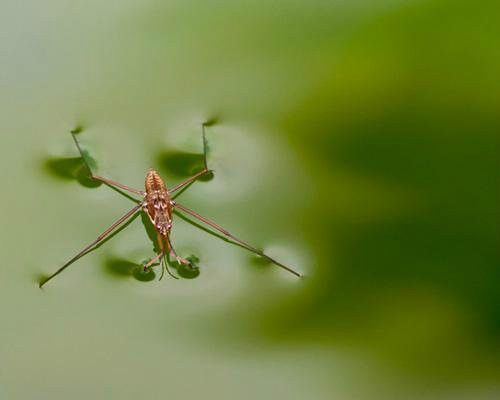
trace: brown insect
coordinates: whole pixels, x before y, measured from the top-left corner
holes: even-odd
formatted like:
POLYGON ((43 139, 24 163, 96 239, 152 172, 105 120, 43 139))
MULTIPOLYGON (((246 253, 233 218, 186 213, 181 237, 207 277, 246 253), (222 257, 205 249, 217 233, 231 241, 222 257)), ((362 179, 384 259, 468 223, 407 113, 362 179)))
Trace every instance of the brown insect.
POLYGON ((270 257, 254 247, 236 237, 216 223, 209 220, 190 209, 180 204, 172 199, 172 194, 181 189, 185 188, 200 177, 213 171, 207 168, 207 143, 205 133, 205 124, 202 124, 202 133, 204 156, 204 169, 169 190, 156 170, 150 169, 147 173, 145 180, 145 191, 135 189, 117 182, 93 174, 75 135, 75 131, 71 132, 73 139, 88 172, 89 178, 120 190, 124 190, 141 196, 143 200, 136 200, 137 205, 116 221, 92 242, 51 275, 40 282, 40 288, 65 269, 92 250, 118 227, 142 210, 147 214, 157 233, 158 254, 143 266, 145 271, 160 260, 162 267, 162 277, 164 268, 175 278, 178 278, 168 270, 168 265, 165 259, 167 254, 174 257, 178 263, 192 268, 191 262, 176 253, 170 239, 173 213, 174 209, 185 213, 209 226, 246 249, 262 257, 301 278, 301 274, 270 257))

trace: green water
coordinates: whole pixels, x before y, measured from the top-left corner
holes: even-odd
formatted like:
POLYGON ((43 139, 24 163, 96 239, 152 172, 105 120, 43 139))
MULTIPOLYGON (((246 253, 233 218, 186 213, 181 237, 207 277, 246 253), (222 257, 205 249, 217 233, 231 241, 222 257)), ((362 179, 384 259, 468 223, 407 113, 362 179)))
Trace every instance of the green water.
POLYGON ((498 271, 499 211, 498 163, 499 95, 498 7, 494 2, 357 0, 348 1, 138 2, 2 2, 0 48, 0 138, 2 177, 0 296, 0 399, 112 399, 161 398, 251 399, 498 398, 499 275, 498 271), (196 182, 176 199, 307 276, 302 280, 175 216, 172 239, 178 252, 195 260, 200 272, 173 269, 182 279, 159 278, 159 268, 145 275, 136 266, 155 255, 146 217, 139 216, 95 251, 87 255, 40 290, 37 285, 41 275, 51 273, 134 205, 127 197, 86 179, 69 131, 81 126, 80 141, 101 175, 141 189, 147 168, 156 167, 169 185, 174 185, 196 170, 201 160, 201 122, 213 120, 206 132, 213 178, 196 182))

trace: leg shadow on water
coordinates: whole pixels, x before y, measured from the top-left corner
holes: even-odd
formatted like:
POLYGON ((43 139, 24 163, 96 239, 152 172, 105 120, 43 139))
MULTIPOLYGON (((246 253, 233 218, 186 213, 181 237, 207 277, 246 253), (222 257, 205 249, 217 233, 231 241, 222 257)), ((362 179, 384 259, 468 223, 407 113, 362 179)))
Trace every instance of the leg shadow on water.
POLYGON ((115 278, 120 279, 124 278, 133 277, 138 281, 147 282, 151 281, 155 279, 156 275, 155 271, 151 268, 145 271, 143 264, 135 263, 124 258, 112 256, 107 258, 104 264, 104 268, 107 273, 115 278))
MULTIPOLYGON (((194 175, 204 169, 204 157, 202 153, 193 153, 165 150, 158 153, 156 157, 157 164, 160 170, 166 172, 175 177, 182 178, 186 178, 194 175)), ((207 173, 201 176, 196 180, 204 182, 209 181, 213 179, 213 173, 207 173)))
MULTIPOLYGON (((156 154, 156 163, 159 169, 172 175, 175 177, 186 178, 191 176, 205 169, 206 165, 206 159, 207 155, 210 151, 210 147, 206 138, 205 128, 210 127, 219 122, 219 118, 215 116, 205 121, 201 126, 202 132, 202 145, 200 148, 200 153, 194 153, 179 151, 163 150, 156 154)), ((199 177, 197 181, 209 181, 213 179, 213 173, 210 172, 199 177)))
MULTIPOLYGON (((89 177, 87 168, 82 157, 48 157, 42 161, 42 168, 46 173, 55 178, 68 181, 75 180, 85 187, 94 188, 101 186, 102 183, 94 180, 89 177)), ((94 158, 89 154, 88 150, 83 149, 83 155, 87 163, 93 170, 97 170, 97 164, 94 158)), ((83 130, 82 126, 78 126, 70 132, 74 135, 79 135, 83 130)))
POLYGON ((48 157, 43 162, 43 169, 50 175, 58 179, 68 181, 75 180, 83 186, 89 188, 96 188, 102 185, 102 183, 89 178, 86 167, 81 157, 68 158, 58 157, 48 157))

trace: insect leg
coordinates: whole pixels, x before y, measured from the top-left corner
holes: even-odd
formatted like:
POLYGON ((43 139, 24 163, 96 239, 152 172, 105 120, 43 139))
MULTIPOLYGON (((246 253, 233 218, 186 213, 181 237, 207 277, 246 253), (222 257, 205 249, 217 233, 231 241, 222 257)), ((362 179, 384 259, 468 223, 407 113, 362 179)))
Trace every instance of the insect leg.
POLYGON ((175 258, 179 264, 182 264, 186 265, 191 266, 191 262, 188 261, 190 260, 187 260, 178 255, 177 254, 174 248, 174 246, 172 246, 172 241, 171 243, 170 238, 167 238, 168 247, 170 250, 170 254, 172 254, 175 258))
POLYGON ((116 221, 92 242, 72 258, 54 273, 48 277, 43 280, 39 285, 40 288, 53 278, 80 258, 86 254, 95 246, 101 241, 107 237, 111 232, 130 217, 131 217, 137 212, 138 212, 142 205, 137 205, 116 221))
POLYGON ((188 185, 199 177, 207 173, 214 172, 208 169, 207 157, 208 147, 205 132, 205 121, 202 125, 202 132, 203 154, 203 161, 204 169, 191 177, 173 187, 172 189, 169 189, 169 192, 172 193, 188 185))
MULTIPOLYGON (((144 271, 147 271, 148 267, 149 268, 155 263, 162 257, 164 257, 165 253, 163 250, 159 253, 144 266, 144 271)), ((173 278, 178 279, 180 279, 174 275, 169 271, 166 261, 162 260, 159 262, 163 262, 162 261, 166 264, 164 264, 167 271, 173 278)), ((163 270, 160 279, 160 281, 163 276, 163 270)), ((163 265, 162 263, 162 267, 163 269, 163 265)))
POLYGON ((186 213, 199 220, 218 231, 227 237, 231 239, 243 247, 252 252, 259 255, 264 258, 278 266, 286 270, 299 277, 303 277, 301 274, 270 257, 261 251, 252 246, 231 234, 231 233, 219 225, 212 221, 211 221, 192 210, 175 202, 174 206, 180 210, 186 213))
POLYGON ((188 185, 199 177, 207 173, 212 172, 212 170, 204 169, 191 177, 173 187, 174 188, 168 189, 169 193, 172 193, 188 185))
POLYGON ((144 266, 144 271, 145 271, 160 259, 163 255, 164 254, 162 250, 160 253, 159 253, 153 258, 145 265, 144 266))
POLYGON ((115 181, 95 175, 93 173, 86 159, 78 141, 73 131, 71 134, 79 152, 88 172, 90 178, 94 180, 99 181, 108 185, 112 186, 143 196, 144 192, 140 190, 136 189, 130 187, 115 181))
POLYGON ((205 126, 207 122, 203 122, 205 123, 202 123, 202 138, 203 146, 204 164, 204 169, 208 171, 207 154, 208 150, 208 146, 206 138, 205 130, 205 126))
POLYGON ((95 175, 91 174, 90 177, 91 178, 95 180, 100 181, 108 185, 117 187, 130 192, 133 193, 143 196, 145 192, 140 190, 129 187, 125 185, 112 180, 95 175))

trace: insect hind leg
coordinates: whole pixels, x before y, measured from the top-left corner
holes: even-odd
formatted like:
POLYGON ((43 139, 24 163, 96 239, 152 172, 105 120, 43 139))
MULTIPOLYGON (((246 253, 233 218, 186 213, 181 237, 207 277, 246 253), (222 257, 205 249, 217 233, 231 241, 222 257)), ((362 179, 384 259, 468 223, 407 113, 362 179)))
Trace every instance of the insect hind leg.
POLYGON ((202 134, 203 156, 203 169, 194 175, 188 178, 182 182, 173 187, 169 189, 169 193, 173 193, 181 189, 184 189, 199 178, 210 173, 213 177, 213 170, 208 168, 207 153, 208 155, 208 143, 206 138, 205 127, 210 126, 215 122, 210 120, 202 123, 202 134))

